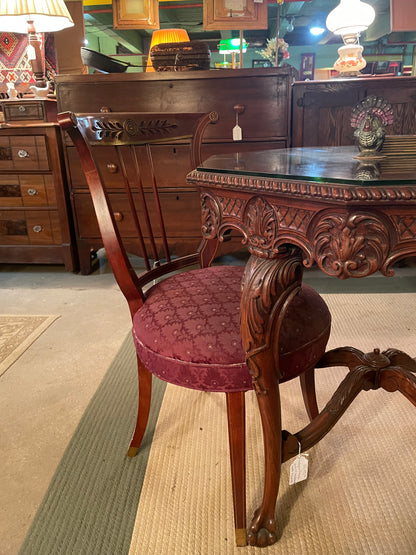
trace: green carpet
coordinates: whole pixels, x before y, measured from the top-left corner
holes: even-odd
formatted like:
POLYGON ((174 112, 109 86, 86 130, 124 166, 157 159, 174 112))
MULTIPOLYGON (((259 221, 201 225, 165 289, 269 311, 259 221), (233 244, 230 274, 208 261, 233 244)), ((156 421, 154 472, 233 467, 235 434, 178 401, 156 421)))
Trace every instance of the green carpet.
POLYGON ((122 555, 128 553, 144 476, 153 435, 166 384, 154 379, 152 406, 147 430, 140 451, 133 460, 125 456, 135 424, 137 401, 137 376, 135 350, 129 334, 86 410, 66 450, 31 526, 19 553, 23 555, 55 555, 60 554, 87 555, 122 555))

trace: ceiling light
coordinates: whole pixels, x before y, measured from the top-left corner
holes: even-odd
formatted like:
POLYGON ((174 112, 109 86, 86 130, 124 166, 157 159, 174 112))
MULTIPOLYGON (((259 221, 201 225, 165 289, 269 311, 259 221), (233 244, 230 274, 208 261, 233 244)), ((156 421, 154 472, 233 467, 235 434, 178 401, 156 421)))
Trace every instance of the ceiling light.
POLYGON ((310 28, 310 33, 315 36, 319 36, 323 34, 325 32, 325 28, 324 28, 320 26, 314 26, 310 28))
POLYGON ((326 20, 327 29, 337 35, 357 34, 365 30, 371 25, 375 18, 375 11, 372 6, 359 0, 340 0, 340 4, 333 10, 329 14, 326 20))

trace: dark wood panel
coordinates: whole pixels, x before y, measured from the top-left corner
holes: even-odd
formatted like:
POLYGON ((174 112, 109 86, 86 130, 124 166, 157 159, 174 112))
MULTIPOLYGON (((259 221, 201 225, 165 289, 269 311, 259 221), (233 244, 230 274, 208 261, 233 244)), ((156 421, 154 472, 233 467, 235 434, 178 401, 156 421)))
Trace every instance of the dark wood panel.
POLYGON ((392 78, 367 78, 306 82, 298 82, 293 85, 293 93, 292 104, 293 108, 292 121, 292 146, 336 146, 354 144, 353 130, 350 125, 350 117, 352 108, 361 100, 367 96, 373 95, 383 97, 393 105, 394 121, 392 125, 386 128, 386 133, 398 135, 416 133, 416 79, 409 77, 394 77, 392 78))
POLYGON ((205 112, 214 110, 219 113, 219 122, 207 130, 206 137, 213 140, 224 139, 232 140, 232 129, 235 124, 235 115, 234 106, 238 104, 245 106, 245 111, 240 117, 240 123, 246 140, 285 137, 289 136, 291 84, 293 80, 293 71, 282 68, 264 68, 255 70, 245 70, 199 71, 180 75, 176 72, 163 72, 155 74, 92 75, 84 76, 56 76, 56 87, 59 111, 89 112, 98 111, 105 106, 114 111, 128 111, 205 112))

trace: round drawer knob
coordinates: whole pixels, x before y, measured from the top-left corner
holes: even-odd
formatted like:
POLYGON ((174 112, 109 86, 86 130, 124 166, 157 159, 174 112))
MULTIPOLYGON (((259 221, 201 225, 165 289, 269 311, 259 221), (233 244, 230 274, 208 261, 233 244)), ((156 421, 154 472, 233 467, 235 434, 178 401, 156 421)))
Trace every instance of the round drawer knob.
POLYGON ((29 153, 25 150, 23 149, 19 149, 17 154, 18 154, 19 159, 20 158, 25 158, 29 157, 29 153))
POLYGON ((112 111, 108 106, 102 106, 99 111, 102 113, 108 113, 112 111))
POLYGON ((38 193, 38 191, 37 190, 33 188, 29 188, 27 192, 28 192, 28 195, 33 196, 37 195, 38 193))
POLYGON ((26 107, 22 105, 21 104, 18 108, 18 109, 20 112, 24 112, 26 111, 26 107))
POLYGON ((118 172, 118 166, 116 164, 112 163, 108 163, 106 167, 108 171, 108 172, 113 174, 118 172))
POLYGON ((116 222, 120 222, 124 219, 124 215, 120 212, 114 212, 114 217, 116 222))
POLYGON ((42 230, 42 226, 40 225, 37 225, 33 226, 33 231, 36 233, 40 233, 42 230))

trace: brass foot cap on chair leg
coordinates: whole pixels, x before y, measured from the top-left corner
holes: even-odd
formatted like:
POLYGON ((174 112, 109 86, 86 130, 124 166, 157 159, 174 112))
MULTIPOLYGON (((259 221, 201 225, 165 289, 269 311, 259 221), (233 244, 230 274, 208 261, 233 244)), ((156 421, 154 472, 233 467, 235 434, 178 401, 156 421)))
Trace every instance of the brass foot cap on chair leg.
POLYGON ((236 545, 238 547, 243 547, 247 545, 246 529, 235 529, 235 533, 236 545))
POLYGON ((138 447, 134 447, 130 446, 127 453, 127 456, 131 458, 135 457, 137 453, 139 448, 138 447))

